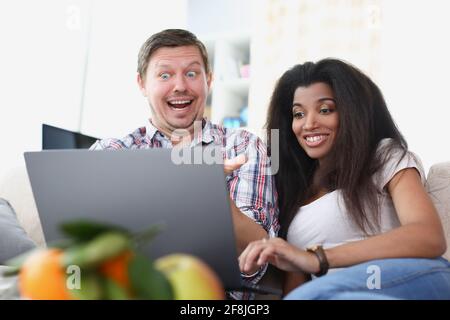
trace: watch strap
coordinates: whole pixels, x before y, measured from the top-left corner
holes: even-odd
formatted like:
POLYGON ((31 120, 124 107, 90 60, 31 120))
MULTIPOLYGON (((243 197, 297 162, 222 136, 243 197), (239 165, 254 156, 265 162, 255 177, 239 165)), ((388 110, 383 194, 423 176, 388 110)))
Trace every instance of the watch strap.
POLYGON ((323 276, 327 273, 329 268, 329 264, 324 250, 322 246, 318 245, 307 249, 307 251, 313 253, 317 258, 319 262, 319 271, 313 275, 317 277, 323 276))

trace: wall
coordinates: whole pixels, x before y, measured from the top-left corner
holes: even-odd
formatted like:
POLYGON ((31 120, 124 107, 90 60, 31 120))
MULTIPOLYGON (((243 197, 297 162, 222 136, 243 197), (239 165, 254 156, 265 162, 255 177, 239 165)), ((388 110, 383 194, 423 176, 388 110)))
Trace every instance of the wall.
POLYGON ((450 101, 447 94, 449 90, 450 58, 450 48, 448 44, 448 32, 450 28, 450 21, 447 16, 450 11, 450 2, 445 0, 417 1, 398 0, 394 1, 384 0, 382 4, 382 43, 381 52, 382 60, 380 78, 379 82, 395 120, 409 143, 411 150, 415 151, 422 158, 425 168, 429 168, 433 163, 446 161, 450 161, 450 144, 448 140, 450 133, 450 101))
POLYGON ((252 60, 253 80, 250 96, 249 125, 253 131, 259 132, 265 121, 267 107, 274 84, 283 72, 295 64, 331 56, 347 60, 366 72, 381 87, 393 116, 410 145, 410 149, 416 152, 422 160, 426 170, 435 162, 450 161, 450 147, 447 141, 450 111, 449 103, 445 95, 449 83, 446 77, 450 73, 449 47, 444 39, 446 33, 450 28, 450 21, 446 16, 450 10, 450 2, 443 0, 419 1, 395 0, 368 0, 362 1, 340 0, 261 0, 254 2, 254 12, 252 60))
MULTIPOLYGON (((85 49, 85 19, 78 20, 76 28, 66 26, 70 2, 53 0, 40 1, 18 0, 18 1, 0 1, 0 38, 2 42, 2 49, 0 53, 0 135, 1 157, 0 176, 10 167, 22 164, 23 159, 22 155, 25 150, 38 150, 41 146, 41 123, 46 122, 72 129, 76 129, 78 122, 78 110, 80 102, 83 58, 85 49)), ((80 10, 86 10, 86 1, 79 1, 80 10)))
POLYGON ((200 35, 230 33, 244 33, 250 30, 252 23, 253 14, 252 13, 252 0, 188 0, 188 14, 187 23, 190 31, 200 35))
POLYGON ((131 1, 113 0, 7 0, 0 2, 0 35, 2 49, 0 53, 0 150, 0 178, 11 168, 23 164, 23 151, 41 149, 41 124, 46 123, 101 137, 111 136, 120 137, 144 124, 150 113, 149 107, 139 91, 136 82, 137 53, 142 43, 153 33, 165 28, 186 27, 187 0, 172 0, 158 1, 136 0, 131 1))
POLYGON ((382 89, 395 119, 410 144, 411 149, 417 152, 427 168, 433 163, 450 160, 450 149, 446 140, 449 135, 448 125, 450 113, 446 96, 450 63, 447 58, 450 54, 445 35, 450 26, 446 15, 450 10, 450 2, 443 0, 420 1, 416 0, 366 0, 362 1, 342 0, 259 0, 229 1, 185 0, 156 1, 138 0, 129 1, 113 0, 5 0, 0 2, 0 37, 2 44, 0 55, 0 176, 11 167, 22 164, 23 151, 41 149, 41 126, 43 122, 101 137, 111 136, 120 137, 142 124, 150 114, 149 107, 137 88, 135 80, 136 56, 142 42, 152 33, 167 27, 187 27, 199 34, 250 29, 253 35, 252 52, 252 73, 257 82, 251 84, 249 121, 252 129, 257 132, 265 122, 266 109, 274 84, 282 72, 294 64, 327 56, 335 56, 349 60, 372 76, 382 89))

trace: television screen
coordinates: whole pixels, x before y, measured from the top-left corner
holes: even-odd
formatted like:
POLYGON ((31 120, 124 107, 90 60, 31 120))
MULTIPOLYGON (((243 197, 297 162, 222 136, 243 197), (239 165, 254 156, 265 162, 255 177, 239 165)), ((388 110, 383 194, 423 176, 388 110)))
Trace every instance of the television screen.
POLYGON ((45 124, 43 124, 42 131, 42 150, 57 149, 88 149, 94 142, 98 140, 97 138, 68 130, 45 124))

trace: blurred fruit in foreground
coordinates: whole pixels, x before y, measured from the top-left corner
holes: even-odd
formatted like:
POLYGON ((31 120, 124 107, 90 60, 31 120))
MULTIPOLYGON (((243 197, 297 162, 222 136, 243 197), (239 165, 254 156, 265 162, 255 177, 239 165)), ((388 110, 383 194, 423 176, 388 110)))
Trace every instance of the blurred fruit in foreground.
POLYGON ((132 251, 128 250, 118 256, 106 261, 100 265, 99 269, 100 273, 108 278, 113 280, 124 289, 131 293, 131 288, 128 267, 129 269, 129 264, 133 256, 132 251))
POLYGON ((62 261, 65 266, 76 265, 82 268, 91 268, 97 266, 103 262, 116 257, 122 253, 130 247, 130 241, 127 235, 113 231, 111 232, 106 232, 99 235, 88 242, 85 242, 78 244, 66 249, 62 261))
POLYGON ((32 253, 25 261, 21 268, 19 275, 19 289, 21 294, 24 298, 41 300, 45 299, 54 300, 65 300, 72 299, 66 287, 66 274, 61 262, 63 251, 58 249, 43 249, 32 253))
POLYGON ((49 244, 49 248, 29 251, 6 262, 12 268, 8 275, 18 274, 18 284, 21 297, 27 299, 63 300, 76 299, 92 300, 101 299, 119 300, 128 299, 151 299, 162 300, 177 299, 181 300, 194 299, 203 299, 208 300, 225 298, 225 292, 220 280, 213 270, 199 258, 185 254, 173 254, 159 258, 155 263, 139 251, 140 247, 148 242, 161 231, 162 225, 156 225, 137 233, 131 233, 118 227, 85 220, 79 220, 63 223, 62 228, 65 238, 61 242, 49 244))
POLYGON ((187 254, 172 254, 161 257, 155 261, 155 268, 165 274, 172 286, 175 300, 217 300, 225 298, 225 292, 222 283, 214 271, 206 264, 198 258, 187 254))

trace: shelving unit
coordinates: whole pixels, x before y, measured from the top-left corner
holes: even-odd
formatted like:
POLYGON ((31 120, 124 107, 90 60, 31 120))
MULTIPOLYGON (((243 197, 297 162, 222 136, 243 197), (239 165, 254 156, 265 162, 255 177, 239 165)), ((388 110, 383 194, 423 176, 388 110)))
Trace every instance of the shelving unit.
POLYGON ((251 81, 250 66, 250 36, 245 34, 223 34, 221 35, 211 35, 200 38, 207 48, 213 73, 213 82, 211 92, 207 102, 207 109, 204 114, 209 117, 213 123, 221 124, 227 127, 243 127, 247 125, 243 110, 248 107, 248 100, 251 81))

